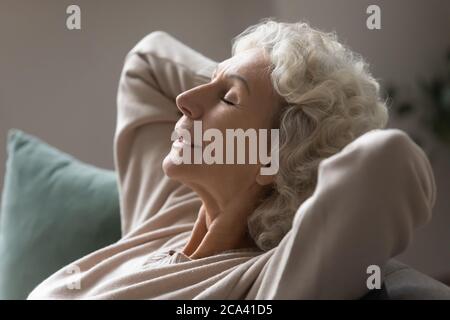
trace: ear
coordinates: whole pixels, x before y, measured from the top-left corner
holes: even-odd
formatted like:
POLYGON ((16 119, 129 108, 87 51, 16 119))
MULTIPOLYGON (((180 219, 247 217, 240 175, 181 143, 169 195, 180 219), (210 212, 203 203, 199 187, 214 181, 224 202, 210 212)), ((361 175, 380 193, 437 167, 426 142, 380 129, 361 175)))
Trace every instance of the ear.
MULTIPOLYGON (((275 179, 275 175, 262 175, 260 170, 259 169, 255 178, 256 181, 259 185, 264 186, 274 183, 275 179)), ((269 164, 265 166, 270 166, 270 164, 269 164)))

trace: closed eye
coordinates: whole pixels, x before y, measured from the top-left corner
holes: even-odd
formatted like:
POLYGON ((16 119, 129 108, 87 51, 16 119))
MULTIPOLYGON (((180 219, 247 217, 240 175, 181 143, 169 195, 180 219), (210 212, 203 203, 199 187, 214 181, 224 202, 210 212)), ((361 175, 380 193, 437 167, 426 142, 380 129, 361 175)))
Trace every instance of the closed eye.
POLYGON ((235 103, 234 103, 230 101, 225 99, 226 98, 221 98, 221 99, 225 104, 235 106, 235 103))

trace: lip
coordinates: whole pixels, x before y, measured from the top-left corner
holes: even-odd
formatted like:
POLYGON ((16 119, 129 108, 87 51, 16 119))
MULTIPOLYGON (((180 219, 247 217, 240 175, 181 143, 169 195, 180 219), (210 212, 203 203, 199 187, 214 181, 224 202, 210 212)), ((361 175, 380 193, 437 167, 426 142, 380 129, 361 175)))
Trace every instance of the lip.
POLYGON ((183 137, 177 133, 177 139, 173 141, 173 146, 178 147, 184 147, 197 148, 201 148, 201 146, 196 145, 184 139, 184 137, 183 137))

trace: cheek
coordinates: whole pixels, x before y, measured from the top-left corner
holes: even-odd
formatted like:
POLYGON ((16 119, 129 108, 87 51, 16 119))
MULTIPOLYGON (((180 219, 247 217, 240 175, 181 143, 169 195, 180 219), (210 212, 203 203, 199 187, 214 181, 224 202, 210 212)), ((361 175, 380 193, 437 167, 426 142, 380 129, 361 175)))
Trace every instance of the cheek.
POLYGON ((221 104, 211 111, 207 119, 206 117, 205 121, 210 121, 210 122, 218 124, 218 125, 223 124, 231 123, 235 122, 239 115, 239 113, 236 107, 227 105, 223 103, 221 103, 221 104))
POLYGON ((207 127, 211 128, 224 129, 244 129, 253 128, 258 129, 262 123, 261 119, 265 116, 258 110, 250 106, 246 105, 241 107, 225 106, 226 109, 222 108, 210 117, 208 123, 207 127))
POLYGON ((257 126, 260 128, 269 129, 273 126, 277 109, 279 107, 274 103, 267 102, 271 100, 261 102, 258 107, 260 107, 256 115, 255 113, 255 117, 257 122, 257 126))

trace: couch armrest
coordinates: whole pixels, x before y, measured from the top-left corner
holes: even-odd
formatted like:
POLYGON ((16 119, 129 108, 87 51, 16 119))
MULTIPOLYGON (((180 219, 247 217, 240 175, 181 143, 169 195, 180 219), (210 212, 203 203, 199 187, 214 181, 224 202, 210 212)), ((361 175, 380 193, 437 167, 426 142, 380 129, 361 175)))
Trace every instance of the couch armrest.
POLYGON ((385 278, 382 288, 379 290, 373 290, 361 298, 364 300, 445 300, 450 299, 450 287, 394 259, 391 259, 386 265, 384 270, 385 278))

